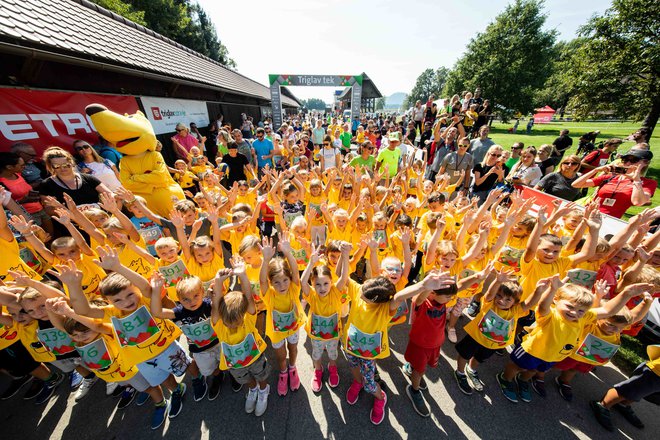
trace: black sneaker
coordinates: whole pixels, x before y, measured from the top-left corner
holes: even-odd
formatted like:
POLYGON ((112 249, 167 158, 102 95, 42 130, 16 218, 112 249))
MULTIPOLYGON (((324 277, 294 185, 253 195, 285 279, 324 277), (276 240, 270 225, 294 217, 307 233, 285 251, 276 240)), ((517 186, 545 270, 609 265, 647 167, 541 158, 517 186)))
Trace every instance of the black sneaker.
POLYGON ((466 375, 465 374, 461 374, 457 371, 454 371, 454 376, 458 385, 458 386, 461 391, 462 392, 467 395, 472 395, 473 391, 469 383, 466 375))
POLYGON ((112 391, 111 396, 114 398, 120 397, 123 393, 126 387, 122 386, 118 386, 112 391))
POLYGON ((590 406, 597 420, 603 427, 609 431, 614 431, 614 426, 611 419, 611 414, 610 410, 605 407, 599 402, 595 401, 591 401, 590 406))
POLYGON ((177 389, 172 394, 170 400, 169 419, 172 419, 178 416, 181 411, 183 407, 183 397, 185 393, 187 387, 186 387, 185 383, 180 383, 177 389))
POLYGON ((205 397, 208 390, 208 387, 206 382, 206 378, 204 376, 193 379, 192 378, 193 396, 195 402, 201 401, 205 397))
POLYGON ((531 381, 527 381, 523 380, 518 376, 516 376, 515 381, 518 387, 519 396, 522 401, 527 403, 531 402, 532 396, 530 388, 531 388, 531 381))
POLYGON ((117 409, 123 409, 127 407, 132 403, 135 398, 137 394, 137 390, 130 386, 126 386, 123 391, 120 399, 117 405, 117 409))
POLYGON ((501 357, 506 355, 507 353, 506 349, 504 348, 502 348, 495 351, 495 353, 496 355, 501 357))
POLYGON ((540 396, 544 398, 547 396, 545 385, 544 381, 536 378, 532 378, 531 383, 531 385, 535 392, 540 396))
POLYGON ((617 404, 613 406, 618 412, 622 414, 627 421, 634 426, 639 429, 643 429, 645 426, 641 419, 636 415, 631 406, 627 405, 617 404))
POLYGON ((27 375, 20 378, 14 379, 10 384, 7 390, 0 396, 0 400, 5 400, 9 399, 18 393, 19 390, 33 379, 33 376, 27 375))
POLYGON ((473 300, 469 305, 466 311, 467 315, 471 317, 471 318, 475 318, 476 317, 480 310, 481 303, 479 301, 475 301, 473 300))
POLYGON ((386 386, 385 382, 382 379, 379 373, 377 366, 375 368, 374 381, 380 385, 380 387, 384 389, 386 386))
POLYGON ((506 381, 503 377, 502 373, 498 373, 500 374, 496 374, 496 379, 499 385, 504 396, 510 401, 514 403, 518 403, 518 391, 516 386, 515 381, 506 381))
POLYGON ((414 390, 409 383, 406 387, 406 392, 413 406, 413 408, 420 416, 425 417, 429 417, 430 413, 429 409, 422 392, 419 390, 414 390))
MULTIPOLYGON (((402 372, 409 378, 411 379, 412 377, 412 368, 410 364, 411 363, 405 363, 401 368, 402 372)), ((420 381, 419 388, 421 390, 427 390, 428 386, 423 376, 420 381)))
POLYGON ((43 381, 39 379, 35 379, 30 386, 26 392, 23 396, 24 401, 25 400, 29 400, 33 399, 39 395, 39 394, 43 388, 45 386, 43 381))
POLYGON ((213 401, 219 396, 221 389, 222 382, 224 377, 224 372, 222 372, 216 376, 212 376, 211 383, 208 393, 208 400, 213 401))
POLYGON ((240 391, 242 389, 243 385, 237 382, 231 374, 229 374, 232 388, 232 390, 235 394, 236 393, 240 391))
POLYGON ((560 378, 556 376, 555 381, 558 387, 559 393, 563 399, 569 402, 571 402, 573 398, 573 395, 572 388, 570 385, 563 382, 559 379, 560 378))
POLYGON ((36 399, 35 404, 39 405, 44 403, 48 401, 54 392, 57 387, 64 379, 65 375, 61 373, 53 373, 53 377, 45 383, 41 391, 38 395, 36 399))

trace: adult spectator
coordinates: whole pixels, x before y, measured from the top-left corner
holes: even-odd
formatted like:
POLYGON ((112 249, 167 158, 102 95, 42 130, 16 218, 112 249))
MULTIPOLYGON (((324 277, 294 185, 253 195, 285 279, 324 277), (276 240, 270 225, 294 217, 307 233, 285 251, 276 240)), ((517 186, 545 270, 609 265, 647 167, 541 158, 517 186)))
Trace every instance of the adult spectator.
POLYGON ((231 187, 235 181, 236 182, 243 180, 248 180, 247 175, 252 174, 250 162, 247 157, 240 153, 239 154, 238 145, 234 142, 230 142, 228 145, 228 153, 222 157, 222 163, 226 163, 229 169, 227 176, 227 184, 231 187))
POLYGON ((199 143, 198 139, 194 136, 190 134, 189 130, 184 123, 178 123, 175 129, 177 134, 171 137, 172 141, 178 156, 182 159, 186 160, 189 153, 192 147, 199 147, 199 143))
POLYGON ((505 178, 510 170, 506 166, 502 164, 501 158, 503 153, 502 147, 498 145, 492 145, 489 149, 481 163, 477 163, 473 169, 474 178, 471 192, 473 197, 477 197, 479 206, 484 203, 489 192, 499 183, 503 183, 505 178))
POLYGON ((240 130, 234 129, 232 132, 234 142, 238 148, 238 153, 241 154, 247 158, 251 166, 254 167, 257 165, 257 159, 255 151, 250 142, 244 139, 240 130))
POLYGON ((604 166, 608 164, 613 153, 615 153, 623 141, 618 138, 613 138, 606 141, 600 149, 596 149, 584 157, 581 162, 581 172, 587 172, 597 167, 604 166))
POLYGON ((217 139, 217 153, 223 156, 228 154, 228 144, 233 141, 232 137, 226 129, 221 129, 218 134, 217 139))
POLYGON ((515 142, 511 148, 511 155, 509 159, 505 163, 506 167, 510 169, 520 160, 521 153, 524 148, 524 142, 515 142))
POLYGON ((78 172, 94 176, 107 186, 112 191, 117 190, 121 185, 119 172, 116 167, 111 161, 102 158, 88 142, 81 140, 77 140, 73 142, 74 156, 77 163, 78 172))
POLYGON ((553 172, 557 163, 556 158, 559 156, 554 154, 556 150, 554 146, 549 144, 545 144, 540 146, 537 152, 536 164, 540 169, 544 177, 552 172, 553 172))
POLYGON ((244 113, 241 114, 242 120, 240 129, 245 139, 252 139, 253 127, 251 120, 251 118, 249 117, 244 113))
POLYGON ((465 136, 465 131, 460 121, 459 116, 453 116, 452 122, 442 134, 440 134, 440 123, 436 124, 436 129, 434 135, 434 141, 431 148, 430 154, 432 154, 434 158, 432 163, 428 170, 428 179, 433 181, 440 168, 442 161, 447 154, 457 150, 457 139, 465 136))
POLYGON ((432 124, 434 123, 438 112, 437 105, 434 101, 436 96, 430 95, 424 107, 424 123, 429 122, 432 124))
POLYGON ((425 122, 423 126, 423 131, 420 136, 420 141, 418 145, 422 148, 427 149, 427 164, 429 165, 432 163, 433 157, 428 154, 430 152, 431 140, 433 136, 432 125, 430 122, 425 122))
POLYGON ((339 149, 334 146, 332 142, 332 138, 328 135, 323 140, 320 158, 321 171, 324 172, 330 169, 335 168, 339 168, 341 163, 341 157, 339 149))
POLYGON ((572 185, 576 188, 598 187, 595 197, 600 199, 600 211, 617 218, 621 218, 626 211, 632 206, 643 206, 649 204, 658 184, 656 180, 642 177, 647 170, 653 155, 649 150, 631 149, 621 157, 621 166, 607 165, 595 168, 578 178, 572 185))
POLYGON ((42 181, 38 188, 41 197, 41 201, 48 210, 54 207, 45 204, 47 196, 51 196, 61 203, 65 203, 63 195, 66 193, 71 197, 76 205, 97 205, 99 202, 99 193, 111 193, 108 187, 97 178, 91 175, 79 173, 76 169, 74 159, 70 153, 59 147, 50 147, 43 153, 43 160, 51 176, 42 181))
POLYGON ((313 155, 313 146, 310 141, 309 135, 304 131, 303 131, 299 141, 297 143, 300 149, 302 155, 312 159, 313 155))
POLYGON ((476 104, 480 107, 483 105, 484 101, 482 97, 481 96, 481 89, 476 87, 474 97, 472 97, 469 101, 469 105, 476 104))
POLYGON ((405 137, 409 140, 410 144, 414 145, 417 135, 417 131, 415 127, 415 122, 411 120, 407 125, 407 128, 405 137))
POLYGON ((256 140, 252 141, 252 146, 255 152, 257 159, 257 164, 260 177, 264 166, 271 164, 271 159, 273 155, 273 143, 269 140, 265 138, 265 130, 259 126, 256 131, 256 140))
POLYGON ((597 137, 601 132, 597 130, 595 131, 586 133, 581 136, 578 141, 578 145, 577 154, 579 155, 584 153, 588 153, 592 151, 597 137))
POLYGON ((463 186, 466 185, 466 182, 470 182, 472 169, 474 165, 472 154, 466 153, 471 143, 467 137, 464 137, 459 140, 457 151, 445 155, 440 166, 439 172, 440 174, 449 173, 449 184, 455 184, 460 179, 462 172, 464 173, 463 186))
POLYGON ((122 156, 116 149, 109 145, 107 141, 103 137, 99 135, 98 138, 98 143, 93 146, 95 150, 101 157, 110 161, 118 168, 121 160, 122 156))
POLYGON ((412 121, 417 129, 421 131, 422 129, 422 123, 424 116, 424 111, 420 100, 417 100, 412 110, 412 121))
POLYGON ((37 225, 42 226, 48 234, 53 234, 53 227, 51 219, 45 212, 40 201, 39 193, 32 188, 25 180, 22 176, 21 173, 25 165, 24 159, 16 153, 10 152, 0 152, 0 185, 9 191, 13 200, 23 207, 37 225))
POLYGON ((490 147, 494 145, 494 141, 490 138, 488 136, 490 132, 490 126, 484 125, 478 131, 480 137, 473 139, 470 143, 470 148, 468 151, 472 156, 476 164, 477 163, 481 163, 490 147))
POLYGON ((19 155, 24 160, 24 167, 21 174, 25 181, 32 186, 33 189, 38 187, 42 181, 44 179, 49 175, 44 164, 37 159, 37 154, 33 146, 29 144, 20 142, 14 144, 10 147, 10 151, 19 155))
POLYGON ((322 126, 322 120, 319 119, 316 123, 316 127, 312 130, 312 140, 314 145, 317 146, 322 146, 324 137, 325 137, 325 130, 322 126))
POLYGON ((477 131, 483 126, 487 126, 490 116, 492 112, 492 108, 488 99, 484 99, 483 104, 479 107, 477 112, 478 116, 474 126, 474 130, 477 131))
POLYGON ((644 144, 645 144, 649 142, 649 131, 646 127, 642 127, 630 135, 627 139, 636 142, 637 145, 644 144))
POLYGON ((399 163, 401 156, 401 151, 398 147, 401 142, 401 136, 399 132, 391 132, 388 137, 388 147, 380 150, 376 159, 376 172, 383 166, 389 167, 389 177, 392 178, 399 172, 399 163))
POLYGON ((581 195, 581 191, 577 188, 573 187, 572 184, 579 176, 578 171, 580 163, 580 158, 576 155, 569 155, 561 160, 558 171, 550 173, 542 178, 535 186, 536 189, 560 198, 570 201, 577 200, 581 195))
POLYGON ((569 135, 569 130, 566 129, 562 129, 559 136, 553 141, 553 145, 556 147, 557 157, 562 158, 567 150, 570 149, 573 143, 573 139, 569 135))
POLYGON ((507 178, 512 184, 516 185, 533 186, 537 184, 543 175, 541 170, 535 162, 535 159, 537 151, 534 147, 528 147, 522 151, 520 161, 516 163, 511 170, 507 178))
POLYGON ((371 173, 374 169, 375 162, 376 158, 372 155, 374 148, 370 141, 364 141, 358 148, 358 153, 359 155, 351 160, 350 165, 356 168, 359 166, 364 169, 367 168, 371 173))

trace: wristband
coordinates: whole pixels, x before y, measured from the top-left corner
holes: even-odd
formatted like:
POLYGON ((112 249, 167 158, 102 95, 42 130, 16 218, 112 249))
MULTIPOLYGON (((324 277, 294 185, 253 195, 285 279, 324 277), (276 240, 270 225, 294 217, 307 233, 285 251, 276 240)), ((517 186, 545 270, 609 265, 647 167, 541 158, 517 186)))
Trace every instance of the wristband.
POLYGON ((11 199, 12 194, 11 193, 10 191, 6 190, 3 195, 2 201, 1 201, 3 206, 6 206, 9 202, 11 199))

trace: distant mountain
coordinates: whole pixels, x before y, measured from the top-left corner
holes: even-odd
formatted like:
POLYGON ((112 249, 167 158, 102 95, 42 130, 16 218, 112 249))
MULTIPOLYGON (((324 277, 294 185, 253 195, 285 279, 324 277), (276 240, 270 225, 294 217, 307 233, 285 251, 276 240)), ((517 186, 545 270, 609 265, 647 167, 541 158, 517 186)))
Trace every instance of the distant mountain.
POLYGON ((398 92, 386 97, 385 109, 398 109, 402 107, 407 93, 398 92))

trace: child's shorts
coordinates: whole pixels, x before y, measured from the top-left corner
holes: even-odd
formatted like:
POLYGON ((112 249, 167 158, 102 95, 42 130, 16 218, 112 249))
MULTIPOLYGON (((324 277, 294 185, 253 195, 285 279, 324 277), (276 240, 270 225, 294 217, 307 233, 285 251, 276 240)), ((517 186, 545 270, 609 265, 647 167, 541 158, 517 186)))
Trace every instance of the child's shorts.
POLYGON ((64 373, 68 373, 72 372, 75 368, 81 364, 81 357, 70 358, 57 360, 48 363, 56 367, 64 373))
POLYGON ((259 382, 263 382, 267 380, 270 374, 271 369, 266 357, 263 355, 247 367, 236 369, 230 369, 229 372, 236 381, 241 384, 248 384, 253 379, 259 382))
POLYGON ((166 350, 159 355, 137 365, 140 372, 151 386, 157 386, 161 384, 172 374, 178 377, 183 375, 188 367, 192 360, 181 346, 178 341, 174 341, 166 350))
POLYGON ((295 333, 282 340, 277 343, 272 343, 273 350, 274 349, 278 349, 284 346, 285 341, 286 342, 293 345, 297 344, 299 340, 299 331, 296 331, 295 333))
POLYGON ((413 370, 423 373, 425 372, 427 366, 433 367, 437 367, 441 348, 440 346, 433 348, 427 348, 421 347, 410 341, 409 340, 404 356, 405 360, 409 362, 413 370))
POLYGON ((128 385, 134 388, 139 392, 143 392, 147 390, 151 386, 145 377, 139 372, 134 375, 130 380, 124 381, 119 382, 119 385, 124 386, 128 385))
POLYGON ((465 308, 469 305, 472 299, 472 297, 458 297, 457 300, 456 304, 452 307, 450 311, 452 315, 456 316, 460 316, 465 308))
POLYGON ((527 370, 535 370, 540 372, 544 372, 549 370, 554 366, 556 362, 547 362, 536 357, 528 353, 520 346, 516 345, 510 356, 511 360, 520 368, 527 370))
POLYGON ((209 376, 219 367, 220 361, 220 344, 217 345, 201 352, 191 353, 192 357, 195 361, 200 371, 203 376, 209 376))
POLYGON ((363 380, 364 390, 371 394, 375 393, 377 389, 377 385, 375 381, 376 365, 374 359, 365 359, 357 357, 347 353, 345 354, 350 367, 353 368, 359 367, 363 380))
POLYGON ((327 350, 329 359, 336 360, 338 356, 338 347, 339 341, 338 339, 324 340, 318 340, 310 338, 312 346, 312 359, 316 361, 320 360, 323 354, 323 350, 327 350))
POLYGON ((590 364, 583 362, 568 357, 563 360, 555 364, 553 368, 564 371, 567 370, 575 370, 581 373, 588 373, 592 371, 596 365, 590 364))
POLYGON ((458 342, 455 347, 459 355, 464 359, 468 360, 474 357, 479 363, 482 363, 492 356, 497 350, 490 349, 480 344, 469 335, 465 335, 465 337, 458 342))
POLYGON ((618 384, 614 385, 614 388, 620 396, 632 401, 639 401, 645 397, 655 393, 660 392, 660 377, 649 368, 646 363, 642 363, 634 370, 630 378, 618 384))
POLYGON ((22 343, 18 341, 0 351, 0 367, 6 370, 12 377, 20 377, 28 374, 40 366, 40 362, 35 361, 22 343))

